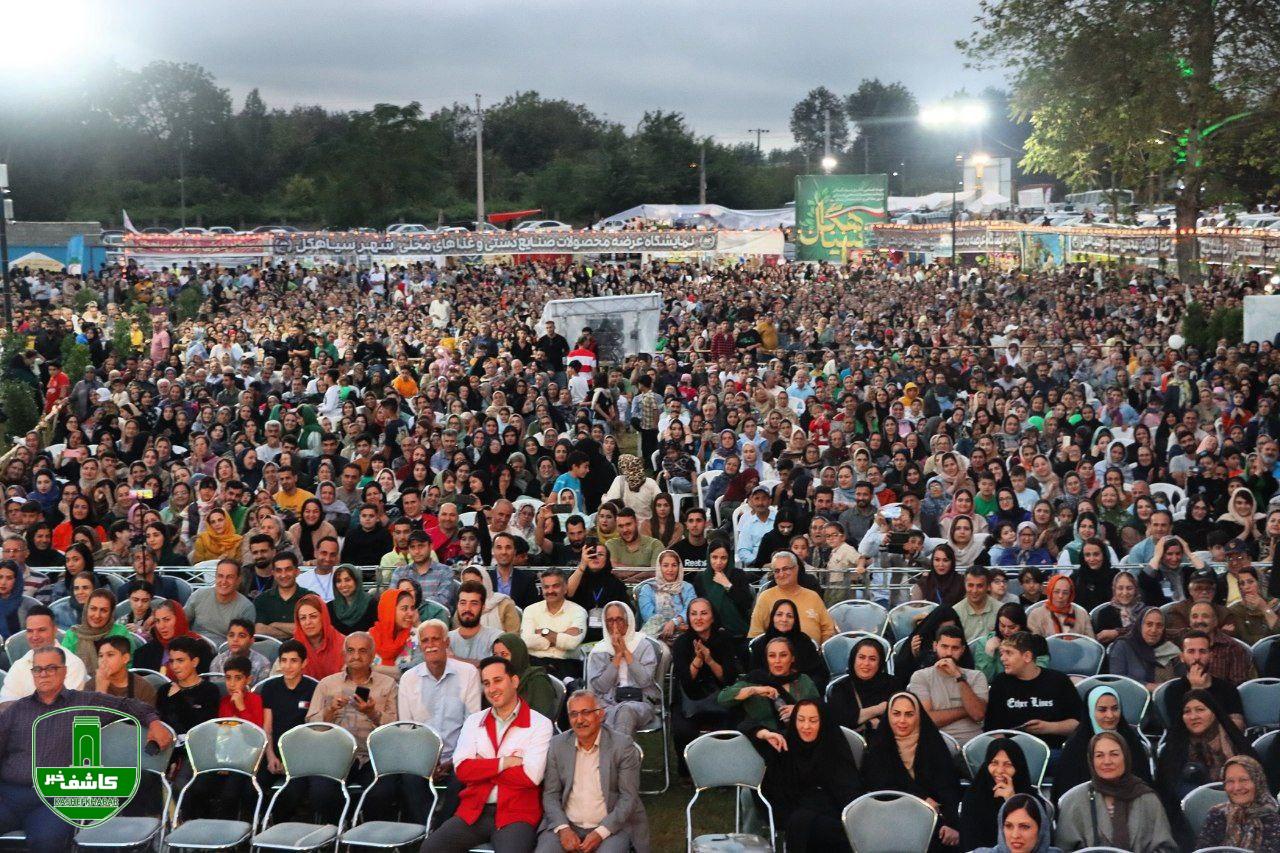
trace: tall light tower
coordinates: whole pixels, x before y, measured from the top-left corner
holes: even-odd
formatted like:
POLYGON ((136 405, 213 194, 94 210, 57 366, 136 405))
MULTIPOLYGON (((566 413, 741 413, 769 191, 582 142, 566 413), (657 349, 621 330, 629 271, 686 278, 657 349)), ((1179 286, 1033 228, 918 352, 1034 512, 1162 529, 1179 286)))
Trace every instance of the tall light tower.
MULTIPOLYGON (((945 130, 976 129, 985 123, 990 115, 986 103, 976 102, 954 102, 922 110, 919 116, 920 123, 930 129, 945 130)), ((959 181, 953 188, 950 220, 951 224, 951 263, 953 272, 956 268, 957 254, 956 242, 958 213, 957 206, 957 195, 959 186, 963 183, 963 155, 957 155, 956 160, 959 166, 959 181)))

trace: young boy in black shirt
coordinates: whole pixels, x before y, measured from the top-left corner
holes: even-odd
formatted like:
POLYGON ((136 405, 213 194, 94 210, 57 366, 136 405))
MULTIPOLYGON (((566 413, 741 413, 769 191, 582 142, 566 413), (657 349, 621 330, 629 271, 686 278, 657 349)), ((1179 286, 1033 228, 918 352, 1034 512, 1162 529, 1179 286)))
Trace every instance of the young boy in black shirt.
POLYGON ((998 651, 1005 671, 991 680, 984 730, 1019 729, 1040 738, 1052 749, 1060 749, 1066 738, 1072 734, 1084 715, 1084 704, 1069 676, 1055 670, 1041 668, 1035 662, 1035 638, 1030 632, 1021 631, 1002 641, 998 651))

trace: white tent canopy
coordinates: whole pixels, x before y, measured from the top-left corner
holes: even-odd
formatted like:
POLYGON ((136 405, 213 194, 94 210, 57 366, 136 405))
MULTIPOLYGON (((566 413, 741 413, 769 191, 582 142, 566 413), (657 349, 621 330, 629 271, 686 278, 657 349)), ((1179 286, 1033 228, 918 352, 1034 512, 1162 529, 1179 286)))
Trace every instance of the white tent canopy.
POLYGON ((597 228, 613 224, 620 225, 632 220, 700 222, 709 226, 733 230, 791 227, 796 223, 794 205, 774 209, 752 210, 736 210, 717 205, 641 204, 605 218, 596 223, 597 228))

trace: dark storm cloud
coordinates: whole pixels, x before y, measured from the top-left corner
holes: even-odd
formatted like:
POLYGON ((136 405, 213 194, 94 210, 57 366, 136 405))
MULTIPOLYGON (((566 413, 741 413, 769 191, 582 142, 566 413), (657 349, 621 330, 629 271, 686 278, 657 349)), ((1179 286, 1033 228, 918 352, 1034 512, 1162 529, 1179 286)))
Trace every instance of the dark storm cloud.
POLYGON ((632 127, 646 109, 680 110, 695 130, 731 142, 747 140, 747 128, 768 127, 772 144, 790 144, 787 123, 791 106, 811 88, 823 84, 844 95, 866 77, 903 81, 924 103, 965 87, 972 91, 1000 81, 997 75, 966 70, 953 41, 969 33, 977 0, 874 0, 844 4, 737 2, 507 2, 396 2, 392 0, 283 2, 227 0, 208 5, 188 1, 113 5, 103 28, 117 60, 132 67, 157 58, 199 62, 239 99, 256 85, 271 107, 313 102, 334 108, 366 108, 374 103, 417 100, 430 110, 483 93, 488 103, 520 89, 581 102, 610 119, 632 127))

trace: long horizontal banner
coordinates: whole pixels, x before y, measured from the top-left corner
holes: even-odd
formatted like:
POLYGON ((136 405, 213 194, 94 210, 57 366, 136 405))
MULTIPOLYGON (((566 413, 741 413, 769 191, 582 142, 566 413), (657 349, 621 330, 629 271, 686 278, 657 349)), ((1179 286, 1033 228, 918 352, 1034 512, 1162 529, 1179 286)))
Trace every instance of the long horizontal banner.
POLYGON ((152 263, 157 259, 165 259, 171 264, 179 260, 199 262, 216 262, 260 254, 281 259, 381 259, 398 263, 451 256, 566 254, 663 254, 782 255, 784 238, 780 229, 751 231, 611 231, 456 232, 439 234, 304 233, 264 235, 126 235, 122 245, 122 256, 152 263))
MULTIPOLYGON (((1280 259, 1280 232, 1270 233, 1237 229, 1201 230, 1194 234, 1180 234, 1164 229, 1059 228, 996 221, 988 223, 967 222, 957 225, 954 244, 958 253, 1022 253, 1025 266, 1053 265, 1090 256, 1122 257, 1152 262, 1175 257, 1177 240, 1197 240, 1199 257, 1208 263, 1274 266, 1280 259), (1028 265, 1027 255, 1035 260, 1028 265)), ((931 225, 877 225, 874 230, 877 248, 944 256, 951 252, 952 234, 950 224, 931 225)))

